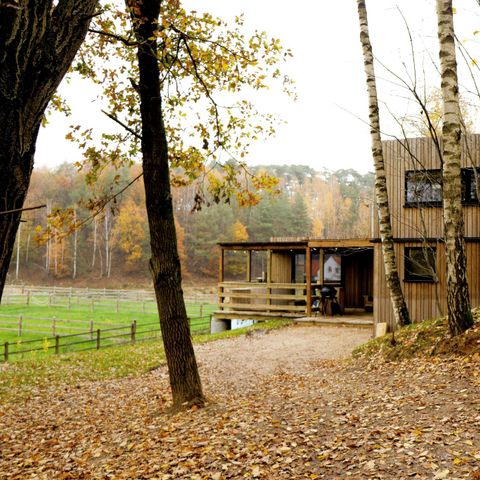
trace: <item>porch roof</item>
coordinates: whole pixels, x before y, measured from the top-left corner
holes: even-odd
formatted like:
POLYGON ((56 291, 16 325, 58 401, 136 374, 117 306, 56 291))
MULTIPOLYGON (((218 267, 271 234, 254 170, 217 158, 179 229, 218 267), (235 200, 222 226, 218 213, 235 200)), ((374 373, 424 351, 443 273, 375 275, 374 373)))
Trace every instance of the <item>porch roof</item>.
POLYGON ((369 239, 321 239, 313 238, 311 239, 297 239, 293 240, 285 239, 274 240, 266 242, 223 242, 217 243, 221 248, 227 250, 277 250, 309 248, 340 248, 344 247, 349 248, 360 247, 358 248, 373 247, 373 242, 369 239))

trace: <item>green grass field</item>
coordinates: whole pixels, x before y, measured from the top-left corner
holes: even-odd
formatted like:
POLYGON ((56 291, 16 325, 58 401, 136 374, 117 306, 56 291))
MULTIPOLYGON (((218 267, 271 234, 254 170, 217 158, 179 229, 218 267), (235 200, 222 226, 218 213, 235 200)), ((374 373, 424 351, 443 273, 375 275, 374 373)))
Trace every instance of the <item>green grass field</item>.
MULTIPOLYGON (((139 341, 159 335, 159 322, 155 303, 146 301, 117 301, 110 299, 95 299, 94 302, 80 298, 55 298, 54 302, 47 302, 44 297, 30 296, 28 306, 20 296, 15 303, 0 306, 0 351, 5 342, 9 343, 10 361, 25 355, 14 355, 14 351, 43 348, 45 353, 54 353, 55 335, 60 337, 61 348, 57 348, 58 352, 86 349, 94 349, 97 345, 84 343, 96 340, 97 330, 101 330, 102 347, 130 341, 131 325, 135 321, 135 341, 139 341)), ((209 330, 210 315, 216 308, 215 304, 187 304, 187 312, 190 318, 192 333, 204 333, 209 330)))

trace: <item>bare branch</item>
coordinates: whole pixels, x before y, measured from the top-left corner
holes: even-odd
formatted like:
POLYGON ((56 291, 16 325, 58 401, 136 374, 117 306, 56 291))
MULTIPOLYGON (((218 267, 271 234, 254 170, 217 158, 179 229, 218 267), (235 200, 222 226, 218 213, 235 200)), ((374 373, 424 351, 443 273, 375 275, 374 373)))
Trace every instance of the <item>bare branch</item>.
POLYGON ((102 114, 103 113, 109 118, 117 123, 134 136, 138 139, 140 140, 142 139, 141 135, 117 118, 115 115, 104 110, 102 110, 102 114))
POLYGON ((34 210, 44 208, 46 208, 46 205, 38 205, 40 206, 29 207, 16 209, 4 211, 0 212, 0 215, 3 215, 16 213, 21 212, 34 210))
POLYGON ((107 37, 120 42, 127 46, 132 47, 136 47, 140 44, 139 43, 135 41, 131 41, 128 39, 119 35, 104 31, 91 28, 89 28, 88 31, 89 33, 93 33, 107 37))

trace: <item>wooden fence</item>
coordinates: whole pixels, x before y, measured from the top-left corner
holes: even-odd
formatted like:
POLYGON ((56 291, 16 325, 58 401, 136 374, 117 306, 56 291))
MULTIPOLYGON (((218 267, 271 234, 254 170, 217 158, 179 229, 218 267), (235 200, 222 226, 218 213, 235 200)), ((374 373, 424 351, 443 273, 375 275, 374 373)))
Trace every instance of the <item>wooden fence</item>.
MULTIPOLYGON (((24 357, 38 353, 43 354, 55 354, 93 350, 110 347, 152 340, 161 339, 161 331, 158 322, 138 325, 135 321, 128 325, 117 327, 91 330, 78 333, 63 335, 54 335, 40 339, 12 342, 5 342, 0 350, 0 361, 7 362, 15 356, 24 357)), ((190 319, 192 335, 210 333, 210 316, 200 318, 190 319), (192 320, 196 321, 192 325, 192 320)))
MULTIPOLYGON (((16 297, 26 298, 36 296, 47 298, 77 298, 96 301, 103 300, 137 302, 156 303, 155 294, 153 290, 129 290, 101 289, 83 288, 46 286, 10 285, 5 286, 3 301, 4 303, 8 302, 10 298, 16 297)), ((186 293, 184 296, 186 302, 191 303, 216 303, 216 299, 214 294, 202 293, 186 293)))

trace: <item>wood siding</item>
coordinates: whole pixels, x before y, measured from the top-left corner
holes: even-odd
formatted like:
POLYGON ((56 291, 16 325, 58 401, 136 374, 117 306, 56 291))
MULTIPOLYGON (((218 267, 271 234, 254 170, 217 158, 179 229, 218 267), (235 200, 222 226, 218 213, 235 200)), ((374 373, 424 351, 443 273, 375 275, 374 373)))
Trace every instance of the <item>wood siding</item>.
MULTIPOLYGON (((426 207, 422 208, 410 207, 405 207, 405 172, 410 171, 428 169, 441 169, 441 164, 432 140, 428 138, 416 138, 401 142, 393 140, 383 142, 388 191, 392 221, 393 234, 394 238, 436 238, 441 237, 443 232, 442 207, 426 207)), ((462 168, 480 167, 480 135, 470 135, 463 139, 462 160, 462 168)), ((475 205, 464 205, 465 237, 480 237, 480 216, 479 207, 475 205)), ((378 215, 375 211, 373 233, 375 238, 379 238, 378 215)))
MULTIPOLYGON (((405 282, 405 267, 404 256, 405 248, 422 246, 419 242, 407 242, 405 243, 396 243, 395 247, 399 269, 400 278, 402 282, 407 303, 412 321, 417 322, 446 314, 446 269, 444 244, 436 243, 436 251, 438 283, 426 282, 405 282), (438 305, 436 300, 438 294, 438 305)), ((375 270, 374 303, 374 310, 375 322, 387 322, 391 329, 394 324, 393 310, 391 304, 389 292, 386 284, 381 247, 379 243, 375 248, 374 266, 375 270)), ((467 242, 466 246, 467 254, 467 273, 469 284, 472 308, 480 305, 480 242, 467 242)))
POLYGON ((288 252, 272 252, 271 257, 271 281, 281 283, 290 283, 292 280, 292 253, 287 251, 288 252))
POLYGON ((371 249, 342 257, 342 264, 343 276, 342 285, 344 288, 344 308, 364 308, 364 295, 373 295, 373 250, 371 249))

